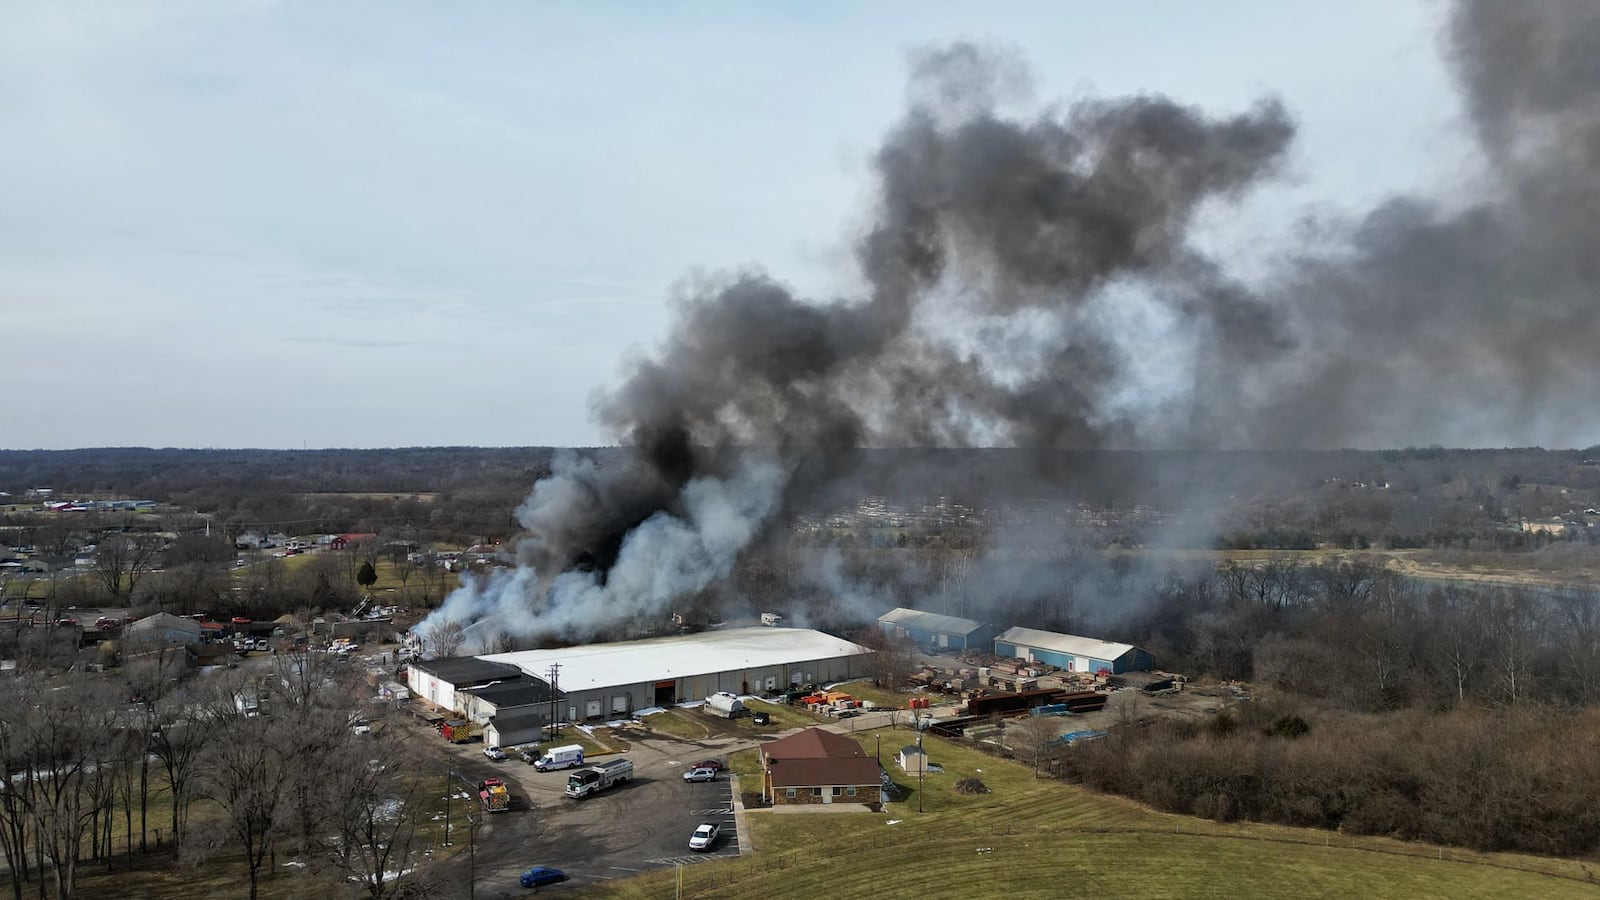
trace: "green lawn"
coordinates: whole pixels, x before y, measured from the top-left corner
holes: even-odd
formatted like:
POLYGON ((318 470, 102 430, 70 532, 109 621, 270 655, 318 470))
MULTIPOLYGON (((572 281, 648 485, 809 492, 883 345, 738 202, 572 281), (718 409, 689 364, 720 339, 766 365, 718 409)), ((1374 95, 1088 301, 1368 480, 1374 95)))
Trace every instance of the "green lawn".
POLYGON ((758 749, 751 749, 732 753, 728 758, 728 769, 731 774, 752 776, 759 782, 761 774, 760 754, 758 749))
POLYGON ((674 709, 639 717, 645 726, 654 731, 689 740, 699 740, 707 738, 714 733, 712 723, 704 721, 707 717, 696 709, 674 709))
POLYGON ((752 699, 747 704, 747 709, 752 712, 766 712, 771 720, 768 726, 755 726, 749 716, 734 720, 738 728, 750 730, 753 734, 780 731, 793 728, 806 727, 827 722, 825 718, 811 713, 800 707, 778 703, 770 703, 760 699, 752 699))
MULTIPOLYGON (((1028 768, 930 737, 926 744, 931 760, 947 770, 923 778, 920 813, 915 778, 896 772, 896 781, 908 790, 885 814, 780 815, 758 810, 747 815, 755 852, 738 860, 683 868, 684 897, 768 898, 817 896, 895 898, 1058 897, 1067 891, 1107 897, 1597 897, 1600 891, 1580 862, 1504 854, 1481 854, 1379 838, 1351 838, 1320 831, 1267 825, 1225 824, 1155 812, 1123 798, 1102 796, 1059 782, 1034 779, 1028 768), (981 779, 992 792, 970 796, 954 793, 954 781, 967 775, 981 779)), ((675 873, 667 870, 595 886, 591 895, 621 898, 672 896, 675 873)), ((906 741, 902 731, 881 733, 885 761, 906 741)), ((878 745, 873 732, 854 735, 870 753, 878 745)), ((738 753, 730 760, 737 771, 755 767, 738 753)))

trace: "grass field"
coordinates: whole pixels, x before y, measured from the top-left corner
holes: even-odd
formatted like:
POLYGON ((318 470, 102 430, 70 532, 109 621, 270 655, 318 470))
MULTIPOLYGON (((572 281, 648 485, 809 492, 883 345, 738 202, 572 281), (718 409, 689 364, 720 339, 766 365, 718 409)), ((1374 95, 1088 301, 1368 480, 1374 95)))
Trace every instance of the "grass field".
MULTIPOLYGON (((1352 838, 1320 831, 1266 825, 1228 824, 1158 813, 1124 799, 1097 795, 1059 782, 1034 779, 1027 768, 936 739, 928 739, 929 757, 947 771, 926 776, 919 799, 915 779, 896 773, 905 796, 885 814, 782 815, 757 810, 746 815, 756 852, 738 860, 686 867, 681 874, 685 897, 754 898, 830 896, 888 898, 969 897, 1057 897, 1069 891, 1100 897, 1597 897, 1600 891, 1583 862, 1503 854, 1482 854, 1378 838, 1352 838), (970 797, 953 792, 954 782, 965 775, 980 778, 992 792, 970 797)), ((663 871, 596 886, 587 895, 620 898, 672 897, 678 872, 663 871)), ((904 730, 881 734, 885 760, 906 740, 904 730)), ((854 736, 871 753, 878 743, 874 732, 854 736)), ((740 772, 751 767, 740 757, 733 764, 740 772)))
POLYGON ((705 720, 707 716, 695 709, 670 709, 640 718, 650 730, 689 740, 702 740, 714 734, 714 724, 705 720))

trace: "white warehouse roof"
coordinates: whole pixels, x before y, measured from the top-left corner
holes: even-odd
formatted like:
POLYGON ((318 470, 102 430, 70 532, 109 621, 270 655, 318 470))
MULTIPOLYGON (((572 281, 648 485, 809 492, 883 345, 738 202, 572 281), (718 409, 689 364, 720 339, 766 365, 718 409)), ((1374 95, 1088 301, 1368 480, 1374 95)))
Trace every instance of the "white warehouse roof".
POLYGON ((996 637, 995 641, 1106 661, 1114 661, 1136 648, 1128 644, 1103 641, 1091 638, 1014 626, 996 637))
POLYGON ((897 608, 879 617, 878 622, 906 628, 912 628, 933 632, 966 635, 983 627, 982 623, 970 619, 905 608, 897 608))
POLYGON ((559 690, 565 693, 662 680, 709 675, 728 671, 797 663, 848 656, 871 651, 857 644, 810 629, 755 626, 631 641, 587 645, 557 649, 520 651, 482 656, 483 660, 513 664, 532 676, 545 679, 552 664, 559 664, 559 690))

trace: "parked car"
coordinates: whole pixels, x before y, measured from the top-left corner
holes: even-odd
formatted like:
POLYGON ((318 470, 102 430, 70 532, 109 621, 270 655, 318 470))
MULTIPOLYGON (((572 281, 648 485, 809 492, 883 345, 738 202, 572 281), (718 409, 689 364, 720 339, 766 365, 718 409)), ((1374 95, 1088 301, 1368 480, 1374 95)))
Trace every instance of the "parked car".
POLYGON ((566 875, 560 869, 546 866, 535 866, 521 873, 520 882, 523 887, 534 887, 547 884, 557 883, 566 880, 566 875))
POLYGON ((719 835, 719 827, 713 823, 703 823, 696 828, 691 837, 688 845, 691 850, 698 851, 703 851, 712 849, 719 835))
POLYGON ((712 759, 707 759, 692 764, 691 768, 709 768, 720 773, 726 766, 720 760, 712 759))
POLYGON ((491 745, 484 748, 483 752, 486 757, 492 760, 499 761, 503 761, 507 759, 507 755, 501 747, 491 745))
POLYGON ((702 766, 698 766, 684 773, 683 778, 686 782, 703 782, 712 781, 717 778, 717 770, 702 766))

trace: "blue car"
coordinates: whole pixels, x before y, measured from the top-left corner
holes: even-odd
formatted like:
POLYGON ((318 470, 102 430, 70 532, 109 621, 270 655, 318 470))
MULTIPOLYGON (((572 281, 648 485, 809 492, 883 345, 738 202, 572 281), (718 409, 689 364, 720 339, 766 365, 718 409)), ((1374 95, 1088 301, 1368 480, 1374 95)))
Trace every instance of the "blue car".
POLYGON ((545 866, 535 866, 521 873, 520 882, 523 887, 533 887, 565 881, 567 876, 559 869, 545 866))

